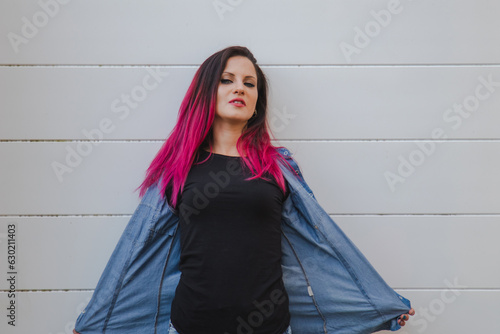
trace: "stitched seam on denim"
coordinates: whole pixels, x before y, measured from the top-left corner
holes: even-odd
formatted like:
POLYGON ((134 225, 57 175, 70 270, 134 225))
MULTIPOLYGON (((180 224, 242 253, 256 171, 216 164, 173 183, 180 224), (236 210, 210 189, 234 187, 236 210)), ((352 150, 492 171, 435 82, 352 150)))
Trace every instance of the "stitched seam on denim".
MULTIPOLYGON (((154 238, 154 236, 157 232, 154 225, 159 220, 160 210, 156 210, 149 222, 148 221, 149 226, 148 228, 149 232, 143 244, 145 245, 151 242, 154 238)), ((136 244, 134 241, 134 245, 136 244)))
MULTIPOLYGON (((123 284, 123 281, 129 268, 128 267, 130 263, 131 256, 137 244, 137 235, 136 238, 132 243, 132 247, 131 247, 126 261, 119 278, 117 286, 113 295, 113 298, 110 304, 110 307, 106 316, 105 322, 103 328, 103 334, 105 333, 110 319, 123 284)), ((146 240, 149 241, 151 234, 150 224, 154 217, 158 217, 159 213, 158 206, 158 202, 156 207, 148 204, 143 204, 141 205, 149 206, 151 209, 156 210, 156 213, 149 219, 147 223, 149 231, 150 231, 146 240)), ((137 220, 137 215, 134 219, 137 220)), ((147 242, 142 243, 146 244, 147 242)))
MULTIPOLYGON (((107 325, 112 315, 112 313, 116 304, 117 299, 122 287, 123 283, 123 281, 129 268, 128 267, 130 263, 131 257, 132 254, 137 244, 137 240, 135 239, 132 243, 127 259, 127 260, 124 265, 118 281, 117 288, 113 294, 113 298, 110 304, 110 309, 109 307, 108 313, 106 317, 103 329, 103 334, 104 334, 107 328, 107 325)), ((152 219, 148 220, 148 225, 150 225, 152 219)), ((149 229, 150 231, 148 235, 148 239, 151 234, 151 230, 149 229)), ((143 243, 146 244, 146 242, 143 243)))
POLYGON ((132 253, 134 248, 130 247, 129 255, 128 256, 124 266, 123 267, 122 272, 118 281, 117 287, 113 293, 113 297, 108 310, 103 327, 103 334, 106 332, 107 326, 112 314, 112 312, 116 303, 117 298, 121 289, 121 288, 125 274, 129 265, 131 256, 132 253))
MULTIPOLYGON (((310 283, 304 268, 297 254, 290 241, 282 229, 282 233, 286 240, 292 250, 293 253, 299 264, 302 271, 308 287, 312 287, 310 283)), ((310 296, 316 308, 318 313, 321 317, 323 321, 323 325, 325 333, 327 333, 326 326, 326 320, 322 313, 321 310, 320 310, 313 293, 312 297, 310 296)))
MULTIPOLYGON (((380 311, 375 305, 371 299, 366 292, 364 287, 352 268, 348 262, 340 253, 336 247, 327 239, 325 235, 322 231, 318 229, 318 232, 322 237, 331 247, 353 279, 361 293, 365 296, 366 299, 373 308, 379 315, 383 319, 387 322, 387 319, 380 311)), ((322 221, 322 217, 319 217, 319 220, 322 221)))
POLYGON ((168 262, 170 258, 172 248, 174 244, 174 240, 178 230, 178 224, 172 237, 172 238, 168 253, 166 259, 162 273, 159 289, 158 294, 158 298, 157 303, 158 301, 157 308, 157 312, 155 316, 154 333, 156 334, 157 332, 157 325, 160 312, 161 300, 161 293, 163 285, 163 281, 168 263, 168 262))

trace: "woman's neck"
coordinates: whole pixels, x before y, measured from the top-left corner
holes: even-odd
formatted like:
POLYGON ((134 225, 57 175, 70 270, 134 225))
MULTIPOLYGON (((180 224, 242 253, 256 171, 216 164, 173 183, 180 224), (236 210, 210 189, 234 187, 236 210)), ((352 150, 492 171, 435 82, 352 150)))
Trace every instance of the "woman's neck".
MULTIPOLYGON (((219 124, 214 121, 213 128, 213 145, 212 149, 214 153, 231 156, 238 156, 240 155, 237 149, 237 142, 241 135, 242 131, 241 127, 230 126, 227 124, 219 124)), ((210 148, 203 148, 208 151, 210 148)))

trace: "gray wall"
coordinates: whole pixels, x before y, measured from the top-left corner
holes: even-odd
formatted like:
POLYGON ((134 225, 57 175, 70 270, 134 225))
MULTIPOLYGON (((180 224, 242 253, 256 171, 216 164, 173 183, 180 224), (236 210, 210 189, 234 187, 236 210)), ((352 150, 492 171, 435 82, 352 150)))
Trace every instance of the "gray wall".
POLYGON ((229 45, 245 45, 252 50, 268 76, 271 85, 270 118, 277 144, 290 148, 320 203, 358 246, 392 287, 411 300, 417 313, 401 333, 499 333, 497 310, 500 306, 500 247, 497 240, 500 230, 500 130, 500 43, 499 2, 486 0, 392 1, 267 1, 261 0, 179 1, 57 0, 25 1, 3 0, 0 4, 0 212, 0 273, 7 278, 8 225, 15 225, 16 253, 16 327, 7 325, 8 280, 0 280, 1 333, 71 333, 75 319, 87 303, 118 238, 139 201, 133 189, 139 185, 149 163, 174 125, 179 104, 196 69, 207 56, 229 45))

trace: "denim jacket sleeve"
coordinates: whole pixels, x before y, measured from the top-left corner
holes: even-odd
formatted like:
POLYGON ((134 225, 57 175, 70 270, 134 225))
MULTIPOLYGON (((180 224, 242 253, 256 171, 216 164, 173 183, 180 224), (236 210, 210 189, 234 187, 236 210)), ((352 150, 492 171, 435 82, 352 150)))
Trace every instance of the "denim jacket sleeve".
POLYGON ((398 294, 389 287, 364 256, 318 203, 312 191, 306 183, 298 166, 286 148, 280 148, 280 152, 292 166, 294 171, 281 167, 283 173, 288 182, 291 192, 283 207, 282 218, 283 241, 282 246, 282 261, 283 277, 286 289, 289 295, 292 331, 300 333, 370 333, 382 330, 397 330, 401 327, 397 322, 397 317, 411 309, 410 301, 398 294))
MULTIPOLYGON (((301 334, 326 333, 370 333, 384 329, 393 330, 399 329, 396 318, 410 309, 410 302, 389 287, 361 253, 320 206, 305 181, 297 164, 287 149, 282 147, 278 151, 292 165, 292 171, 280 163, 280 167, 290 187, 290 194, 284 204, 282 214, 282 259, 283 279, 289 298, 292 331, 301 334)), ((101 276, 90 301, 77 319, 75 329, 82 334, 112 333, 129 334, 146 334, 167 333, 170 316, 170 307, 179 278, 180 241, 177 229, 178 217, 176 213, 161 196, 157 185, 153 185, 148 190, 133 214, 114 250, 101 276)))
POLYGON ((178 217, 169 206, 167 201, 162 199, 157 184, 149 188, 131 217, 114 250, 98 282, 91 299, 88 304, 78 317, 74 329, 81 334, 114 333, 129 334, 139 334, 166 333, 168 329, 168 321, 170 317, 170 306, 180 275, 179 266, 180 248, 179 239, 177 235, 178 217))

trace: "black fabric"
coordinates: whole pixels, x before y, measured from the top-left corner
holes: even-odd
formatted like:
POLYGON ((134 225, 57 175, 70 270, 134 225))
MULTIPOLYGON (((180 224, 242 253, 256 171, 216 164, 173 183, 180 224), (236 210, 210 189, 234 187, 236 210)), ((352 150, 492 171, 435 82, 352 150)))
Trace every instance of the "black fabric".
MULTIPOLYGON (((288 295, 283 284, 281 266, 281 216, 282 204, 290 192, 287 185, 285 195, 274 180, 268 181, 260 179, 245 181, 251 175, 240 158, 217 154, 212 154, 208 161, 198 165, 193 165, 189 173, 178 205, 181 248, 180 265, 181 277, 172 302, 171 315, 172 324, 180 334, 235 334, 244 333, 267 334, 283 334, 290 322, 288 295)), ((200 149, 199 162, 208 157, 209 152, 200 149)))

